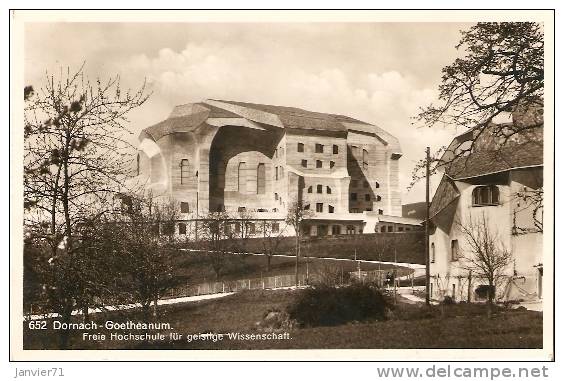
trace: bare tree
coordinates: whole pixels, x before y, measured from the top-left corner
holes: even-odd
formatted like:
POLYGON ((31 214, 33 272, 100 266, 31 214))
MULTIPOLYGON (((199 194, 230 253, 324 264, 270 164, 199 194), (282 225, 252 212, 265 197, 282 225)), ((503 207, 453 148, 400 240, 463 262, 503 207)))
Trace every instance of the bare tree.
POLYGON ((510 250, 505 247, 497 232, 493 229, 485 215, 483 213, 478 220, 471 219, 466 223, 457 223, 458 228, 465 238, 467 249, 463 249, 460 263, 460 267, 472 273, 475 278, 485 279, 488 284, 488 315, 491 315, 492 307, 495 297, 497 288, 500 284, 501 280, 508 277, 505 271, 512 261, 512 254, 510 250))
POLYGON ((302 225, 303 221, 308 219, 313 215, 312 211, 308 209, 304 209, 303 203, 300 199, 291 203, 288 208, 286 218, 286 223, 294 228, 296 236, 296 245, 295 254, 296 258, 295 269, 295 285, 298 286, 299 280, 299 268, 300 246, 300 242, 302 225))
POLYGON ((262 233, 262 243, 263 253, 267 259, 267 272, 270 272, 271 268, 271 262, 272 258, 277 252, 279 246, 282 241, 285 228, 280 230, 280 226, 278 222, 264 220, 260 222, 259 227, 262 233))
POLYGON ((175 285, 173 276, 172 249, 166 245, 174 231, 174 222, 178 213, 174 206, 175 204, 165 200, 156 200, 151 197, 137 197, 131 201, 133 207, 129 208, 114 221, 114 229, 113 242, 116 252, 113 257, 115 267, 119 273, 118 286, 127 297, 129 302, 138 303, 142 306, 144 319, 148 322, 151 318, 155 319, 158 314, 158 300, 171 288, 175 285), (163 233, 163 229, 172 229, 172 232, 163 233), (153 308, 151 313, 151 303, 153 308))
POLYGON ((117 76, 104 82, 98 79, 93 83, 88 80, 81 68, 74 73, 61 71, 57 77, 46 74, 45 83, 37 89, 29 86, 24 89, 24 223, 28 232, 34 237, 48 243, 51 251, 45 276, 48 304, 65 321, 70 320, 72 311, 79 307, 86 311, 89 304, 95 302, 89 296, 96 283, 96 269, 86 255, 90 238, 83 235, 92 231, 83 227, 95 225, 111 207, 112 199, 129 172, 128 144, 124 136, 129 133, 126 126, 128 114, 143 104, 148 98, 144 85, 137 91, 122 90, 117 76))
POLYGON ((214 272, 217 280, 219 280, 225 267, 228 263, 230 258, 233 254, 233 251, 236 246, 234 239, 239 236, 234 232, 234 220, 225 212, 211 212, 201 220, 198 227, 200 240, 197 243, 200 249, 203 253, 214 272))

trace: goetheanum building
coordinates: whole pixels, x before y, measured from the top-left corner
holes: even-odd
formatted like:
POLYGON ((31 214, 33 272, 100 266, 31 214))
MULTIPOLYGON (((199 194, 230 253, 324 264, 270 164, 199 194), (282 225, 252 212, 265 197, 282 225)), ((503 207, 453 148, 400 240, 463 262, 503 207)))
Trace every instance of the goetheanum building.
MULTIPOLYGON (((304 208, 311 210, 312 216, 303 229, 311 235, 356 234, 363 232, 379 232, 378 223, 386 216, 394 216, 401 219, 401 200, 399 188, 399 160, 402 155, 398 139, 377 126, 345 116, 307 111, 297 108, 217 100, 207 100, 203 102, 176 106, 166 120, 142 130, 137 157, 137 180, 155 195, 168 196, 180 203, 181 218, 188 221, 204 217, 208 212, 223 211, 230 213, 251 212, 256 219, 284 220, 289 204, 301 199, 304 208)), ((420 224, 405 220, 405 229, 415 228, 420 224)))

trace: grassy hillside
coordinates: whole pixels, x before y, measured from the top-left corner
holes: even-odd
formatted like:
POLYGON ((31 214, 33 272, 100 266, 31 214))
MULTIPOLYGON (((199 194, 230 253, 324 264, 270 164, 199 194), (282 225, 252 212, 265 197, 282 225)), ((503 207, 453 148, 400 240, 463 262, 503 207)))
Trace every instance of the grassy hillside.
MULTIPOLYGON (((344 258, 353 259, 356 253, 358 259, 373 260, 394 261, 396 257, 399 262, 424 264, 424 232, 412 232, 410 233, 385 233, 352 235, 328 236, 320 238, 310 237, 304 239, 302 245, 302 256, 344 258), (379 249, 384 243, 388 243, 388 247, 380 259, 378 255, 379 249)), ((278 254, 294 255, 295 249, 295 237, 283 237, 278 249, 278 254)), ((245 245, 248 252, 261 252, 263 248, 263 238, 250 238, 245 245)))

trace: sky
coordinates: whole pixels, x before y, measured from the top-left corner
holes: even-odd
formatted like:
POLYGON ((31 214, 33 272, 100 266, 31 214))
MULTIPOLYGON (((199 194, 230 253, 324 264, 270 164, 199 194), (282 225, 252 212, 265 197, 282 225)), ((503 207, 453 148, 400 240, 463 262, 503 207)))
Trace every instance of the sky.
MULTIPOLYGON (((453 136, 463 131, 454 127, 423 128, 412 124, 420 108, 436 101, 442 68, 458 57, 455 47, 460 38, 460 30, 467 30, 472 24, 449 23, 152 23, 33 23, 25 26, 25 83, 39 89, 44 82, 46 72, 57 73, 61 67, 76 70, 85 61, 85 73, 91 78, 104 79, 119 73, 123 88, 139 88, 145 79, 152 94, 147 103, 130 114, 131 141, 135 142, 141 130, 166 118, 175 105, 201 101, 210 98, 298 107, 313 111, 344 114, 379 126, 399 138, 403 153, 400 163, 400 183, 403 203, 424 201, 424 183, 420 183, 408 192, 413 167, 424 155, 426 146, 436 149, 450 142, 453 136)), ((435 189, 439 181, 435 176, 431 183, 435 189)))

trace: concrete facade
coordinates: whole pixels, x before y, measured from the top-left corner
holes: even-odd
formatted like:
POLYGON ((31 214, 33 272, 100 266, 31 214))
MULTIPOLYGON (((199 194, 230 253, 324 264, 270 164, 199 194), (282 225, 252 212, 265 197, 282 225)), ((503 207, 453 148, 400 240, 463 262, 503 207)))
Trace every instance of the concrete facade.
MULTIPOLYGON (((309 234, 321 235, 362 233, 368 222, 370 233, 376 232, 374 221, 381 216, 401 216, 401 200, 399 188, 399 163, 401 149, 397 139, 379 127, 344 116, 312 112, 296 108, 214 100, 177 106, 166 120, 146 129, 140 134, 136 176, 132 183, 138 184, 155 196, 169 197, 182 204, 181 219, 188 221, 201 218, 210 212, 224 211, 232 215, 245 211, 253 214, 254 218, 283 221, 289 206, 299 199, 313 214, 308 229, 309 234)), ((286 234, 295 234, 289 228, 286 234)))

